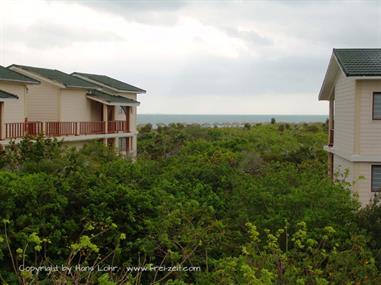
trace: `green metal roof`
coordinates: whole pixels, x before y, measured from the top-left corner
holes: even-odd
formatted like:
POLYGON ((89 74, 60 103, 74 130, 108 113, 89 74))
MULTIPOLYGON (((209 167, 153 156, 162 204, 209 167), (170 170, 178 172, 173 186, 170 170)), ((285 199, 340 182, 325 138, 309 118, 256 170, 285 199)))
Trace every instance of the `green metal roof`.
POLYGON ((347 76, 381 76, 381 49, 334 49, 333 52, 337 59, 342 69, 347 76))
POLYGON ((93 88, 98 88, 100 87, 92 83, 73 76, 58 70, 54 69, 41 68, 28 66, 18 65, 11 65, 10 67, 14 66, 21 69, 31 72, 51 80, 59 83, 65 86, 65 87, 78 88, 92 89, 93 88))
POLYGON ((101 91, 97 90, 92 90, 87 93, 89 97, 93 98, 111 105, 138 105, 141 104, 137 101, 122 96, 114 95, 101 91))
POLYGON ((16 95, 10 93, 3 90, 0 90, 0 99, 17 99, 20 98, 16 95))
POLYGON ((39 84, 39 81, 33 79, 16 72, 8 69, 2 66, 0 66, 0 80, 5 81, 11 81, 29 84, 39 84))
POLYGON ((94 81, 98 82, 109 87, 123 91, 127 91, 139 93, 146 93, 146 91, 142 89, 126 83, 113 78, 109 77, 105 75, 101 75, 84 73, 75 72, 71 74, 73 75, 77 75, 88 79, 94 81))

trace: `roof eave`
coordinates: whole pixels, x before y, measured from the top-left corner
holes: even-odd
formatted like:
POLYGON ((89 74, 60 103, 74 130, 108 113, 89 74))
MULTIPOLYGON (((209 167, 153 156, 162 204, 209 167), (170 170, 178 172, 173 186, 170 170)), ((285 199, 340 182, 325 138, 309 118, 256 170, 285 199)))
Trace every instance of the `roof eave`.
POLYGON ((40 82, 36 81, 29 81, 10 79, 6 79, 0 78, 0 81, 14 82, 24 84, 40 84, 40 82))
POLYGON ((345 74, 346 73, 342 70, 341 66, 336 57, 335 52, 333 52, 331 56, 323 82, 319 92, 319 101, 321 101, 326 100, 324 101, 330 100, 330 99, 334 86, 338 72, 341 71, 345 74))
POLYGON ((147 93, 146 90, 142 90, 142 89, 138 91, 126 90, 116 89, 114 88, 117 92, 122 93, 126 93, 141 94, 145 94, 147 93))
POLYGON ((64 86, 67 88, 71 88, 82 89, 89 90, 96 89, 96 88, 88 86, 87 87, 83 86, 67 85, 64 86))
POLYGON ((19 96, 15 94, 13 94, 4 90, 0 90, 0 92, 6 95, 8 97, 0 97, 0 101, 3 102, 6 100, 18 100, 19 98, 19 96))
POLYGON ((7 67, 8 68, 13 71, 18 72, 24 75, 25 76, 34 77, 38 78, 38 80, 47 82, 56 86, 60 88, 67 88, 65 85, 55 80, 53 80, 36 72, 31 71, 26 69, 21 66, 19 66, 14 64, 7 67))
POLYGON ((136 107, 140 105, 140 104, 141 103, 136 101, 136 103, 134 102, 125 103, 111 102, 94 97, 96 96, 87 95, 87 99, 88 98, 95 101, 99 102, 106 105, 113 106, 131 106, 136 107))
POLYGON ((0 98, 0 102, 4 102, 8 100, 18 100, 18 98, 0 98))
POLYGON ((380 74, 376 74, 372 75, 371 74, 365 75, 360 75, 354 74, 356 75, 348 75, 346 76, 356 80, 365 80, 370 79, 377 80, 381 79, 381 75, 380 74))

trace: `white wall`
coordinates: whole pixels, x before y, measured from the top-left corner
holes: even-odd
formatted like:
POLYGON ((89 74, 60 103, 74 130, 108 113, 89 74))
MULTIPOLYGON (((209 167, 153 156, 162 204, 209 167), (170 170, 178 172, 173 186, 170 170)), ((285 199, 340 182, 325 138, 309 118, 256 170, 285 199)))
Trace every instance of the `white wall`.
POLYGON ((42 82, 38 85, 32 85, 28 86, 27 111, 27 116, 29 121, 59 121, 59 104, 60 88, 46 82, 42 82))
POLYGON ((356 182, 354 186, 354 191, 358 192, 360 203, 361 201, 362 205, 366 205, 373 197, 375 193, 371 192, 371 167, 372 163, 359 162, 355 162, 357 163, 354 163, 354 173, 355 171, 357 177, 360 177, 356 182))
POLYGON ((334 155, 334 163, 333 163, 335 179, 337 180, 344 181, 351 183, 353 183, 354 178, 353 167, 353 163, 337 155, 334 155))
POLYGON ((24 122, 26 115, 25 101, 26 93, 26 89, 25 85, 19 84, 0 82, 0 89, 2 90, 18 96, 18 99, 8 99, 4 100, 3 105, 2 123, 9 123, 24 122))
POLYGON ((87 91, 84 89, 62 89, 61 94, 61 121, 93 121, 91 120, 98 118, 100 121, 102 109, 100 108, 96 109, 98 104, 87 98, 87 91))
POLYGON ((342 180, 344 177, 344 173, 348 171, 348 176, 343 180, 352 184, 351 190, 356 195, 363 206, 369 203, 369 201, 374 197, 374 193, 371 190, 371 169, 372 163, 362 162, 352 162, 345 159, 337 155, 334 155, 334 173, 339 176, 334 177, 338 180, 342 180))
POLYGON ((359 96, 360 111, 359 118, 359 141, 358 139, 359 147, 359 154, 364 155, 381 155, 381 120, 372 120, 373 102, 373 92, 381 92, 381 80, 358 80, 357 96, 359 96))
POLYGON ((350 78, 346 78, 344 74, 340 71, 335 87, 335 102, 334 127, 335 131, 334 138, 334 146, 342 152, 349 154, 353 154, 354 142, 355 101, 355 92, 356 84, 355 80, 350 78))

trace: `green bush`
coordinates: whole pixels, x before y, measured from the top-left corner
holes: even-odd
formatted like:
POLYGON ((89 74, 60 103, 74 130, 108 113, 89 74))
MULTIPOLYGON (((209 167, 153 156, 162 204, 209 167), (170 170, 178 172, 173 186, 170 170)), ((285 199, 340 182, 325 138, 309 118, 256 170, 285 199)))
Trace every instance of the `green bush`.
POLYGON ((54 140, 25 138, 19 145, 12 144, 1 153, 0 188, 0 278, 3 284, 45 284, 58 283, 119 284, 270 284, 379 284, 380 276, 377 267, 380 263, 379 220, 380 212, 378 204, 359 211, 359 204, 340 183, 332 183, 327 177, 326 155, 322 149, 327 137, 322 128, 314 128, 310 132, 308 126, 283 127, 280 131, 278 125, 257 125, 250 128, 203 128, 197 125, 187 126, 176 124, 147 130, 139 134, 139 156, 136 162, 125 160, 101 143, 90 144, 80 150, 69 148, 54 140), (54 264, 92 266, 100 264, 114 265, 121 269, 131 266, 200 266, 202 271, 194 272, 147 271, 143 272, 79 272, 72 277, 59 272, 34 274, 20 271, 19 265, 45 265, 54 264), (254 230, 254 223, 261 231, 254 230))

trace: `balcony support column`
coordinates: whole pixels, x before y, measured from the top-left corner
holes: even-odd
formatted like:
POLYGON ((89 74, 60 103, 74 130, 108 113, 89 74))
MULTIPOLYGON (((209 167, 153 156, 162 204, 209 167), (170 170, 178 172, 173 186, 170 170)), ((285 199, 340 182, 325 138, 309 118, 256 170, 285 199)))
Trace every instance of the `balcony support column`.
POLYGON ((6 125, 4 121, 3 115, 4 111, 4 103, 2 102, 0 102, 0 140, 4 140, 6 136, 6 125))
POLYGON ((129 132, 130 132, 130 127, 131 107, 127 106, 129 107, 126 107, 125 116, 126 114, 126 131, 129 132))
MULTIPOLYGON (((102 112, 103 121, 104 127, 104 131, 106 135, 108 132, 108 106, 105 104, 103 104, 102 107, 103 107, 102 112)), ((107 138, 106 138, 104 139, 103 140, 104 144, 107 145, 107 138)))
POLYGON ((79 136, 80 134, 80 127, 81 123, 80 122, 76 122, 75 125, 75 136, 79 136))
POLYGON ((42 132, 43 136, 47 136, 47 122, 42 122, 42 132))

